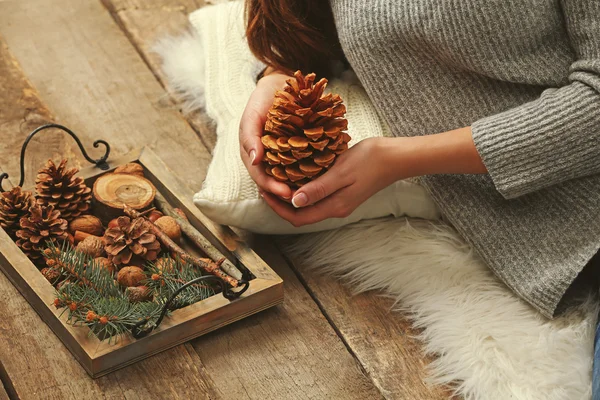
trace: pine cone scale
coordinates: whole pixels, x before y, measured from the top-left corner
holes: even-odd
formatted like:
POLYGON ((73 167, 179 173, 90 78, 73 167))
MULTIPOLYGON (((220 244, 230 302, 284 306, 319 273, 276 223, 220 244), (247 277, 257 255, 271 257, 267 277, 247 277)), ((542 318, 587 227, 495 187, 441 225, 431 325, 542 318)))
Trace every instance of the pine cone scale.
POLYGON ((16 187, 8 191, 0 194, 0 225, 13 239, 16 237, 16 233, 20 228, 20 219, 28 214, 35 201, 31 192, 27 191, 23 191, 20 187, 16 187))
POLYGON ((53 208, 53 206, 41 206, 36 204, 31 207, 30 214, 20 219, 20 229, 16 232, 17 240, 17 244, 33 261, 42 258, 42 251, 48 241, 66 240, 68 235, 67 232, 68 222, 62 218, 61 213, 53 208))
POLYGON ((105 248, 109 260, 117 266, 129 263, 134 255, 139 256, 146 260, 152 260, 156 259, 160 248, 160 244, 156 238, 156 236, 149 231, 143 219, 139 218, 132 220, 129 217, 123 216, 117 219, 116 227, 110 228, 106 230, 104 236, 105 248))
POLYGON ((91 189, 85 185, 83 178, 74 176, 78 172, 77 168, 66 169, 67 160, 62 160, 58 167, 52 160, 48 160, 44 168, 39 171, 36 180, 36 202, 40 205, 49 205, 55 207, 57 211, 60 211, 63 218, 70 221, 85 212, 89 210, 89 203, 91 199, 91 189))

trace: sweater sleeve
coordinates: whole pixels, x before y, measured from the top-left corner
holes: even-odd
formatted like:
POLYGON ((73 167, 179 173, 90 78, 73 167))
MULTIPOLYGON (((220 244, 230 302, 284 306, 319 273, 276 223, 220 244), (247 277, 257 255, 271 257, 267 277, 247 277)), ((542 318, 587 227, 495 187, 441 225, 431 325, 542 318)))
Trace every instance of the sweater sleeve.
POLYGON ((481 119, 472 124, 473 138, 477 149, 498 191, 506 198, 514 198, 556 184, 576 178, 600 173, 600 0, 561 0, 566 26, 576 59, 570 67, 569 85, 544 91, 539 99, 504 112, 481 119))

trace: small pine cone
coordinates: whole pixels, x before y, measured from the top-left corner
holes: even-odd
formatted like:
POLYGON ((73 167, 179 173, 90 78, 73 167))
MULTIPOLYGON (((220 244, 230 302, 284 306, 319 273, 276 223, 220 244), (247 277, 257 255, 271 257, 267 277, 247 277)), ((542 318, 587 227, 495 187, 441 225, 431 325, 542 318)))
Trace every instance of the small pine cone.
POLYGON ((93 258, 97 258, 103 256, 104 252, 104 244, 102 238, 95 236, 92 235, 88 236, 76 246, 77 250, 93 258))
POLYGON ((156 259, 161 248, 156 236, 149 231, 145 225, 145 220, 142 218, 131 219, 125 216, 121 216, 117 220, 114 227, 107 229, 104 234, 105 250, 107 254, 107 258, 116 266, 129 264, 134 255, 138 256, 144 260, 152 261, 156 259))
POLYGON ((47 242, 55 242, 58 240, 66 240, 68 235, 67 232, 68 223, 65 219, 61 218, 61 213, 52 206, 41 206, 36 204, 31 207, 30 214, 20 219, 20 229, 15 233, 18 238, 17 244, 28 257, 32 260, 38 260, 43 257, 42 252, 47 245, 47 242))
POLYGON ((30 209, 34 202, 33 196, 31 192, 22 190, 21 187, 14 187, 9 191, 0 194, 0 227, 6 231, 13 240, 16 239, 16 231, 20 229, 19 220, 28 214, 30 209))
POLYGON ((54 284, 56 280, 60 277, 60 272, 55 269, 51 268, 44 268, 40 271, 44 277, 51 283, 54 284))
POLYGON ((316 75, 312 73, 305 76, 299 70, 288 80, 285 89, 276 93, 274 102, 268 113, 262 140, 265 150, 263 161, 266 167, 266 173, 294 188, 299 187, 320 176, 335 163, 336 157, 348 149, 348 143, 352 138, 345 132, 349 123, 344 117, 346 109, 340 96, 333 94, 322 95, 328 80, 323 78, 315 84, 316 75))
POLYGON ((36 180, 36 202, 40 205, 51 205, 61 212, 62 217, 68 221, 88 212, 90 208, 91 190, 84 182, 83 178, 74 176, 79 172, 78 168, 66 168, 67 160, 63 159, 57 167, 52 160, 49 160, 44 168, 39 171, 36 180))
POLYGON ((128 298, 130 302, 134 303, 138 302, 149 301, 153 298, 151 292, 147 286, 133 286, 125 288, 125 293, 128 298))

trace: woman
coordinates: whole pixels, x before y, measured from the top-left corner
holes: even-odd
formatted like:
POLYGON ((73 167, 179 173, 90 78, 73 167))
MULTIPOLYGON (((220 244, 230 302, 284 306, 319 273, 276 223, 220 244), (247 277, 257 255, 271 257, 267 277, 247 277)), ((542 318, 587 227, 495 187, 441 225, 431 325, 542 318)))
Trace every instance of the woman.
POLYGON ((566 291, 600 247, 600 0, 532 0, 516 2, 497 0, 462 2, 443 0, 304 0, 248 0, 248 42, 254 54, 268 65, 247 106, 240 125, 241 157, 269 205, 281 216, 296 226, 347 215, 373 194, 400 178, 419 177, 447 218, 509 287, 548 317, 557 314, 566 291), (287 186, 267 176, 260 164, 263 154, 260 138, 274 91, 283 87, 287 75, 297 69, 325 74, 330 70, 329 61, 345 59, 356 73, 381 115, 385 118, 396 137, 365 140, 344 153, 326 174, 293 193, 287 186))

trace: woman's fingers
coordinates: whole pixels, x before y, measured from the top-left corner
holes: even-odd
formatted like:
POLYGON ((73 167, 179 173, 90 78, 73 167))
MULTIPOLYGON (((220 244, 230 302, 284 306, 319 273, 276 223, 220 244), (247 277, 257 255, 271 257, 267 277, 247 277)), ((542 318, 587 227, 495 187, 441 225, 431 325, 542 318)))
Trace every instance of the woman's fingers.
POLYGON ((318 178, 306 184, 296 191, 292 200, 292 204, 297 208, 303 207, 317 203, 322 200, 343 188, 352 184, 351 176, 348 174, 342 173, 339 164, 336 164, 327 172, 318 178))
POLYGON ((250 175, 262 191, 270 192, 280 197, 290 199, 292 195, 292 190, 286 185, 276 180, 265 173, 264 168, 261 164, 264 154, 264 149, 261 140, 266 120, 266 115, 273 101, 273 98, 276 88, 272 82, 270 85, 262 85, 255 90, 248 102, 241 119, 239 129, 240 153, 242 159, 250 175))
POLYGON ((265 173, 263 165, 261 165, 259 161, 258 165, 252 165, 251 162, 250 155, 242 150, 241 157, 251 177, 257 185, 261 191, 269 192, 286 199, 291 199, 292 191, 289 186, 281 182, 279 182, 265 173))

